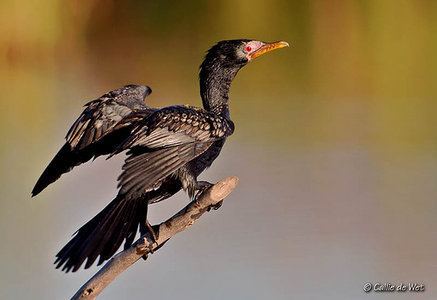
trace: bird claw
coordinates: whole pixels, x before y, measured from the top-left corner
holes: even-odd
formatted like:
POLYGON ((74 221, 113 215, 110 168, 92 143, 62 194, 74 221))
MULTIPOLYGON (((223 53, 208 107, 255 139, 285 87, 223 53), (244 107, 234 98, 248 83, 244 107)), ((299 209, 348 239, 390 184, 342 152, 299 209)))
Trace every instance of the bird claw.
POLYGON ((140 229, 140 234, 142 235, 146 235, 144 234, 149 233, 153 242, 153 243, 157 243, 157 242, 159 235, 159 227, 155 225, 156 226, 152 226, 146 219, 146 222, 141 224, 140 229), (158 231, 155 230, 158 229, 158 231))
POLYGON ((209 206, 207 209, 208 212, 212 210, 210 209, 214 210, 217 210, 222 206, 223 202, 223 200, 222 200, 217 203, 209 206))
POLYGON ((206 181, 199 181, 197 184, 197 188, 194 196, 194 200, 196 200, 196 201, 200 198, 202 194, 208 190, 213 184, 206 181))
POLYGON ((149 222, 147 220, 147 224, 146 227, 151 236, 152 242, 145 250, 145 254, 143 255, 142 256, 143 260, 147 260, 149 254, 153 254, 159 247, 159 246, 154 250, 153 248, 155 244, 157 245, 158 236, 153 228, 149 222))
MULTIPOLYGON (((200 198, 203 193, 213 186, 213 184, 206 181, 199 181, 197 184, 197 189, 194 198, 196 201, 200 198)), ((215 210, 219 209, 222 205, 223 204, 223 200, 213 205, 210 205, 207 209, 208 213, 211 209, 215 210)))

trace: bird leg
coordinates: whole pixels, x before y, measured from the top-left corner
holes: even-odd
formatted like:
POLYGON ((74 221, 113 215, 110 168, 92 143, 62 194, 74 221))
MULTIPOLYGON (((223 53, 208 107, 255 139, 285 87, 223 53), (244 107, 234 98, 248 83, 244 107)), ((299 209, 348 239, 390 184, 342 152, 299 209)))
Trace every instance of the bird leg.
MULTIPOLYGON (((197 201, 201 195, 205 192, 211 187, 213 186, 213 184, 206 181, 198 181, 197 184, 196 188, 196 192, 194 198, 197 201)), ((224 201, 221 201, 216 204, 209 207, 208 206, 208 211, 212 210, 210 209, 216 210, 220 208, 222 206, 223 202, 224 201)))
POLYGON ((212 186, 213 186, 213 184, 206 181, 197 181, 196 184, 194 196, 194 200, 198 200, 202 194, 212 186))
MULTIPOLYGON (((144 235, 149 231, 152 236, 152 240, 153 238, 154 243, 157 243, 158 238, 159 234, 159 225, 156 225, 152 226, 147 220, 145 225, 146 229, 146 231, 140 234, 144 235)), ((147 260, 148 256, 148 254, 152 254, 158 250, 165 244, 167 243, 170 238, 166 240, 159 245, 153 250, 150 248, 148 253, 147 253, 142 256, 143 260, 147 260)), ((150 246, 153 247, 153 244, 150 246)))
MULTIPOLYGON (((159 231, 157 232, 154 227, 154 226, 151 225, 147 219, 145 223, 140 223, 140 233, 142 236, 146 234, 146 233, 150 233, 151 237, 152 237, 153 243, 157 243, 158 238, 159 234, 159 231)), ((144 261, 145 259, 146 261, 148 254, 144 254, 143 257, 144 261)), ((151 249, 149 253, 153 254, 155 252, 152 250, 151 249)), ((156 249, 155 250, 159 249, 159 247, 156 249)))

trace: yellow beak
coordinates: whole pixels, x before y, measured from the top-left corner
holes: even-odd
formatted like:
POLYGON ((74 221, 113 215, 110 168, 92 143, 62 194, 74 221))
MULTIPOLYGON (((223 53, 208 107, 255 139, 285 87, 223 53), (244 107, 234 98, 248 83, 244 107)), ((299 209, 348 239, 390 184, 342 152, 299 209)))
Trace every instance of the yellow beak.
POLYGON ((249 60, 250 60, 254 59, 271 51, 282 48, 287 47, 289 47, 289 44, 287 42, 283 41, 276 41, 278 42, 267 43, 265 44, 255 51, 249 54, 248 55, 249 60))

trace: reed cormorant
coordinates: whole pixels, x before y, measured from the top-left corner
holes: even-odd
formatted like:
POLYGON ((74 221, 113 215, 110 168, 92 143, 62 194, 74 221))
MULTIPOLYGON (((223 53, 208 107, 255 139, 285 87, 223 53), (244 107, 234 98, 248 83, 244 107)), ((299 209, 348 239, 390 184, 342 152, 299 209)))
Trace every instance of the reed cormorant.
POLYGON ((117 196, 99 213, 79 229, 71 240, 58 252, 55 264, 64 271, 77 271, 86 259, 85 269, 90 267, 99 256, 98 265, 111 257, 125 240, 124 248, 131 246, 139 227, 141 234, 150 231, 155 236, 154 232, 147 220, 147 205, 166 199, 183 188, 192 199, 212 185, 205 181, 198 181, 197 177, 217 158, 227 137, 234 132, 234 124, 230 118, 228 102, 230 85, 239 70, 249 62, 261 55, 273 50, 288 46, 284 41, 269 43, 254 40, 242 39, 220 41, 208 51, 199 71, 200 92, 204 108, 185 106, 171 106, 158 109, 147 106, 144 100, 151 92, 150 87, 138 85, 128 85, 108 93, 86 104, 85 109, 67 133, 66 142, 47 167, 37 182, 32 192, 32 196, 36 195, 66 172, 92 158, 103 155, 111 156, 127 150, 127 157, 118 180, 119 191, 117 196))

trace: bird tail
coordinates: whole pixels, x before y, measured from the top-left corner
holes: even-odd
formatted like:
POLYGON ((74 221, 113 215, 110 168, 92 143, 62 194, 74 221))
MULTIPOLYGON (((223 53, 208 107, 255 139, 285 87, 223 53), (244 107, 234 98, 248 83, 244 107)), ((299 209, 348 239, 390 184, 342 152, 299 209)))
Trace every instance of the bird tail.
POLYGON ((147 216, 147 211, 148 201, 143 198, 135 198, 125 199, 123 195, 119 195, 98 214, 78 230, 74 236, 59 252, 56 256, 56 268, 62 268, 62 271, 68 272, 71 270, 74 272, 78 270, 86 258, 87 260, 85 268, 89 268, 99 255, 98 265, 109 259, 118 249, 125 239, 125 248, 129 247, 133 242, 138 229, 138 225, 145 224, 147 216))
POLYGON ((83 151, 79 154, 72 151, 70 146, 67 142, 59 151, 52 160, 39 178, 32 191, 32 196, 36 196, 49 185, 55 181, 60 178, 61 175, 70 171, 74 167, 78 165, 91 159, 93 155, 90 151, 83 151))

